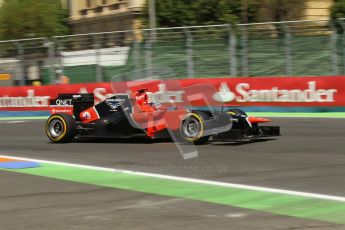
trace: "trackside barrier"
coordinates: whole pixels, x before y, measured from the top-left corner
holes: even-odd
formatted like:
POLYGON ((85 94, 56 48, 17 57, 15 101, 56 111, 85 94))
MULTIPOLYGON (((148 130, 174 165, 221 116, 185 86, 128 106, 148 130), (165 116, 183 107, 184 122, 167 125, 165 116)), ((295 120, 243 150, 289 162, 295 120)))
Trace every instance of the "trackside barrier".
MULTIPOLYGON (((150 99, 153 102, 159 103, 165 95, 170 95, 176 103, 181 103, 187 100, 188 93, 185 89, 198 84, 209 84, 214 86, 219 91, 210 93, 204 92, 207 97, 208 102, 213 106, 219 106, 220 104, 228 106, 244 106, 249 108, 256 108, 260 111, 269 108, 282 108, 286 111, 292 111, 296 107, 307 110, 312 107, 322 111, 333 111, 339 108, 345 108, 345 76, 340 76, 328 77, 271 77, 249 78, 211 78, 167 80, 167 84, 171 81, 178 81, 181 88, 169 92, 166 87, 158 81, 143 81, 139 85, 146 88, 151 92, 150 99)), ((111 83, 85 83, 83 84, 53 85, 45 86, 29 86, 7 87, 0 87, 0 111, 45 111, 49 110, 49 99, 54 98, 61 93, 94 93, 96 104, 115 93, 129 93, 127 92, 113 92, 111 83)), ((206 106, 203 101, 194 101, 191 106, 206 106)), ((118 89, 127 89, 126 82, 118 82, 118 89), (120 87, 122 83, 124 87, 120 87)), ((137 85, 130 90, 136 91, 139 86, 137 85)))

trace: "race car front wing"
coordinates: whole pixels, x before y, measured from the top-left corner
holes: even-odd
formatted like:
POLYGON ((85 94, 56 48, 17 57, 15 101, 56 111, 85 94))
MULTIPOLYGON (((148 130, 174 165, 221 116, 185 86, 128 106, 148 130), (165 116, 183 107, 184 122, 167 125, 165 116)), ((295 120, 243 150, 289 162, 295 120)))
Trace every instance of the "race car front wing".
POLYGON ((258 126, 256 125, 251 128, 245 129, 232 129, 227 132, 220 133, 214 136, 212 140, 221 142, 222 141, 241 141, 241 140, 245 141, 249 141, 257 139, 281 136, 280 130, 280 126, 258 126))

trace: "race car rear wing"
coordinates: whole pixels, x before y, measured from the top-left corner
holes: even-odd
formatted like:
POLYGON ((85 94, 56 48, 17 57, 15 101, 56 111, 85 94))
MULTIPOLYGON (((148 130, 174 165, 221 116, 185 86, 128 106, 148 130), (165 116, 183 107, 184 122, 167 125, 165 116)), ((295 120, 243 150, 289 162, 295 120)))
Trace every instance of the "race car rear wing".
POLYGON ((59 94, 57 98, 53 99, 50 100, 50 110, 51 114, 64 113, 71 114, 69 115, 74 115, 76 119, 79 119, 79 114, 83 111, 93 106, 94 106, 94 94, 92 93, 83 93, 81 94, 59 94))

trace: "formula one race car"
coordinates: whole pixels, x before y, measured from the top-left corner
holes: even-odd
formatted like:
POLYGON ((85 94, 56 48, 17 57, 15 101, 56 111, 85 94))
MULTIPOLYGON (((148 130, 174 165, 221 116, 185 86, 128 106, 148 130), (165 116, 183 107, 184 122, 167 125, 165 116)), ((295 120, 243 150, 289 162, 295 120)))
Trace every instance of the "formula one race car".
POLYGON ((139 137, 151 139, 170 138, 176 141, 180 141, 198 144, 202 144, 208 141, 227 141, 252 140, 260 137, 275 136, 280 136, 280 129, 276 126, 259 126, 259 123, 269 122, 270 120, 263 118, 248 117, 244 111, 238 109, 206 110, 201 110, 172 107, 166 107, 153 104, 147 101, 146 89, 140 89, 135 97, 128 94, 117 94, 94 106, 94 94, 59 94, 58 98, 50 100, 50 107, 51 115, 46 123, 45 130, 47 135, 52 142, 59 143, 71 142, 75 137, 79 138, 83 137, 124 138, 132 138, 139 137))

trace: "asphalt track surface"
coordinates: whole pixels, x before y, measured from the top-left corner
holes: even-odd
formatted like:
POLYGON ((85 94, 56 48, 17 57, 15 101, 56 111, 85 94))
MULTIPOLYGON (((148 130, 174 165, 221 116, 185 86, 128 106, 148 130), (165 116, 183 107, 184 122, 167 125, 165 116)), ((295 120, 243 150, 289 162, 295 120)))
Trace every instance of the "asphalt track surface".
MULTIPOLYGON (((43 132, 44 121, 27 121, 23 123, 0 122, 0 155, 7 155, 97 166, 195 178, 249 185, 339 196, 345 197, 345 119, 283 118, 275 118, 273 125, 281 125, 282 137, 250 143, 221 143, 198 146, 199 157, 184 161, 174 143, 165 142, 153 143, 134 141, 127 143, 111 140, 94 140, 80 141, 69 144, 51 144, 43 132)), ((296 218, 191 200, 159 196, 125 190, 82 184, 0 170, 0 229, 182 229, 345 229, 344 225, 339 225, 327 222, 296 218)))

